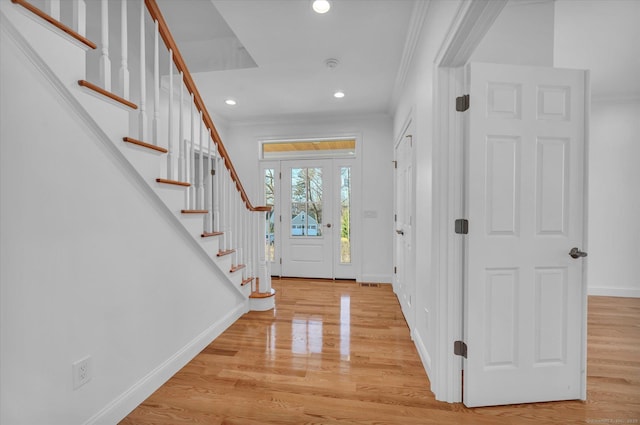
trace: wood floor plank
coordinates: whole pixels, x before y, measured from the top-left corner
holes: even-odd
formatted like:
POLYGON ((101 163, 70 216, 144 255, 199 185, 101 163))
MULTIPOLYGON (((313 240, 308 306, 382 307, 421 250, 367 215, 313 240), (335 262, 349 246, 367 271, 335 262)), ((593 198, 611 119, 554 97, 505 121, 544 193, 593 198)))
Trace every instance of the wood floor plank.
POLYGON ((409 333, 397 300, 390 286, 362 287, 352 282, 340 282, 286 279, 274 280, 273 285, 277 291, 275 311, 251 312, 242 317, 120 423, 124 425, 179 424, 235 425, 280 424, 318 424, 329 425, 362 424, 516 425, 609 423, 640 424, 640 299, 589 297, 588 386, 588 402, 573 401, 468 409, 462 405, 437 402, 430 390, 430 384, 409 333))

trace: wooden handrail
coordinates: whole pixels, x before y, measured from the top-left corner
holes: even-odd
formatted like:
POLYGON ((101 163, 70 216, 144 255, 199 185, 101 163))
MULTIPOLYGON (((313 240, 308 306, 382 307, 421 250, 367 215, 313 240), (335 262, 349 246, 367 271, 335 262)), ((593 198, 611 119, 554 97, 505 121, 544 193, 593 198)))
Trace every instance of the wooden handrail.
POLYGON ((213 140, 216 144, 220 155, 223 159, 226 167, 229 171, 232 179, 241 195, 247 209, 251 211, 271 211, 271 206, 253 206, 240 180, 223 143, 207 110, 204 102, 199 92, 183 58, 163 16, 155 0, 145 0, 145 4, 153 20, 158 22, 159 32, 167 48, 172 50, 174 63, 179 71, 183 73, 184 83, 189 93, 193 94, 195 104, 199 112, 202 112, 203 120, 208 129, 213 140))
POLYGON ((97 45, 69 27, 60 22, 38 8, 26 1, 22 0, 11 0, 13 3, 21 6, 28 10, 42 19, 48 22, 75 39, 92 49, 96 49, 97 45))

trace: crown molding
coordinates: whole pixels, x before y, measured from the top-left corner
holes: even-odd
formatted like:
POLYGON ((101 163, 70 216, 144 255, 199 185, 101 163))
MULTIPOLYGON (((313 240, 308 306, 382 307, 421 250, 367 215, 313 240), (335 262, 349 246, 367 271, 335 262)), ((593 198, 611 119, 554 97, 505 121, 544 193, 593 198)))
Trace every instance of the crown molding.
POLYGON ((399 68, 395 79, 391 103, 392 109, 394 109, 399 99, 400 94, 405 85, 407 76, 410 68, 422 28, 427 15, 431 0, 415 0, 411 18, 409 24, 399 68))

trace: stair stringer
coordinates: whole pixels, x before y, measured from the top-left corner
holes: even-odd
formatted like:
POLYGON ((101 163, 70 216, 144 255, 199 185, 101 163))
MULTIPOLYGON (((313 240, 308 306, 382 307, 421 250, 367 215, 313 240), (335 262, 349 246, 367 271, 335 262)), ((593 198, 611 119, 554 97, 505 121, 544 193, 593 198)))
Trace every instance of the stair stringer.
MULTIPOLYGON (((38 55, 0 11, 0 41, 19 61, 20 67, 28 67, 25 73, 39 85, 49 103, 62 106, 76 128, 81 129, 87 139, 86 145, 80 140, 79 147, 89 146, 103 158, 116 175, 121 172, 126 182, 127 192, 140 198, 161 225, 200 268, 205 276, 216 280, 215 286, 230 302, 223 315, 194 334, 171 342, 180 349, 175 352, 162 343, 166 328, 150 329, 158 333, 135 335, 140 339, 159 341, 160 350, 155 351, 162 362, 150 361, 151 356, 132 356, 132 347, 122 344, 106 349, 106 342, 124 329, 111 326, 121 313, 116 304, 92 316, 92 307, 100 302, 102 294, 85 270, 80 280, 66 261, 55 264, 59 255, 57 243, 37 219, 20 228, 27 231, 16 236, 16 232, 3 233, 2 266, 3 317, 1 339, 3 373, 11 369, 11 374, 2 374, 2 423, 29 423, 117 423, 148 396, 247 311, 247 302, 237 291, 227 287, 222 272, 209 261, 201 261, 203 255, 190 234, 174 225, 177 221, 131 165, 115 154, 116 148, 96 123, 83 118, 83 110, 68 92, 52 70, 41 66, 38 55), (79 390, 71 390, 70 363, 88 353, 93 357, 93 379, 79 390), (28 257, 28 268, 38 269, 38 279, 22 279, 15 266, 6 267, 5 258, 28 257), (67 270, 72 279, 56 274, 56 285, 50 285, 51 265, 55 265, 57 270, 67 270), (30 292, 20 287, 23 282, 44 292, 30 292), (26 237, 33 241, 28 250, 24 248, 26 237), (39 310, 31 307, 36 302, 48 310, 39 310), (42 259, 46 259, 47 268, 39 268, 42 259), (5 249, 18 241, 20 248, 5 249), (69 288, 76 289, 72 297, 67 297, 69 288), (21 319, 20 325, 13 324, 11 319, 21 319), (15 299, 22 301, 7 309, 15 299), (67 280, 73 280, 73 286, 65 284, 67 280)), ((31 123, 38 124, 38 120, 23 119, 19 114, 29 117, 31 111, 22 102, 9 114, 12 97, 3 91, 2 117, 11 117, 14 123, 3 122, 3 130, 31 123)), ((38 138, 21 138, 13 131, 3 133, 2 148, 27 144, 32 140, 48 141, 47 151, 54 151, 56 140, 64 141, 64 131, 38 138)), ((1 74, 3 88, 20 78, 14 67, 3 63, 1 74)), ((3 202, 10 191, 4 191, 10 185, 18 186, 23 182, 7 171, 3 174, 3 202)), ((49 205, 30 203, 29 218, 37 211, 45 217, 49 205)), ((18 201, 0 205, 14 215, 24 208, 18 201)), ((126 280, 113 283, 124 290, 116 296, 124 304, 128 298, 126 280)), ((81 236, 92 244, 100 243, 88 232, 81 236)), ((16 162, 3 170, 17 169, 22 161, 16 162)), ((127 321, 127 328, 136 328, 136 321, 127 321)), ((63 201, 53 205, 57 211, 64 207, 63 201)), ((141 311, 141 307, 130 305, 129 311, 141 311)), ((10 162, 10 156, 3 156, 3 166, 10 162)), ((3 231, 9 221, 3 213, 3 231)), ((29 92, 29 101, 39 92, 29 92)), ((101 261, 105 268, 118 269, 101 261)), ((106 288, 113 282, 102 282, 106 288)), ((66 185, 68 181, 60 181, 60 186, 66 185)), ((63 234, 61 227, 55 234, 63 234)), ((102 269, 95 269, 96 276, 102 269)))
MULTIPOLYGON (((148 181, 148 177, 140 173, 127 154, 127 149, 132 149, 121 139, 129 132, 129 107, 118 106, 85 92, 76 82, 84 77, 86 56, 84 48, 77 43, 69 43, 69 37, 60 38, 60 49, 64 49, 64 53, 57 51, 52 53, 50 48, 33 46, 14 25, 11 19, 20 21, 21 28, 26 27, 38 37, 49 35, 50 30, 58 34, 65 34, 35 20, 39 18, 30 19, 29 12, 23 13, 15 11, 16 6, 3 1, 3 6, 0 10, 0 23, 25 55, 52 85, 62 100, 101 142, 103 146, 117 161, 122 171, 130 176, 130 180, 173 224, 181 233, 188 244, 196 248, 196 252, 212 266, 218 276, 235 290, 244 300, 245 312, 249 311, 249 303, 247 291, 240 284, 240 279, 226 268, 227 262, 218 260, 213 253, 207 252, 208 244, 203 243, 200 234, 194 234, 186 222, 189 218, 183 219, 178 206, 173 208, 167 204, 159 192, 166 189, 158 187, 156 181, 148 181), (58 73, 68 73, 69 81, 65 82, 59 78, 58 73), (53 68, 46 62, 52 60, 53 68), (83 69, 80 74, 76 68, 83 69), (10 20, 6 13, 12 16, 10 20)), ((156 154, 149 154, 150 161, 158 161, 156 154)), ((158 162, 157 170, 159 174, 161 166, 158 162)))

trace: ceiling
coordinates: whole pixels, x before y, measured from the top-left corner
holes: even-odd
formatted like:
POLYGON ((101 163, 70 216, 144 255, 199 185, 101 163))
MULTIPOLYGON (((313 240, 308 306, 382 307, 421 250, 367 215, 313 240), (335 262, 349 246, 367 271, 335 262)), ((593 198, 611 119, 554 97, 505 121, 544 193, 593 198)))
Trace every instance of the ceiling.
POLYGON ((210 112, 231 122, 238 121, 267 120, 283 116, 334 116, 344 114, 386 113, 390 111, 392 95, 404 49, 415 0, 331 0, 331 11, 322 15, 312 12, 310 0, 159 0, 159 4, 210 112), (325 61, 331 58, 339 61, 335 68, 326 67, 325 61), (228 59, 212 60, 211 50, 219 53, 228 59), (332 94, 338 90, 344 91, 345 97, 337 100, 332 94), (236 99, 237 105, 230 107, 223 102, 228 98, 236 99), (247 55, 240 60, 232 58, 239 53, 247 55))
MULTIPOLYGON (((348 114, 391 113, 393 93, 403 60, 411 52, 404 52, 408 35, 415 31, 416 19, 412 19, 418 3, 426 0, 331 0, 331 11, 322 15, 313 13, 310 0, 157 0, 210 112, 229 122, 267 121, 282 118, 337 116, 348 114), (332 58, 339 62, 335 68, 326 67, 325 61, 332 58), (332 94, 337 90, 345 91, 345 98, 335 99, 332 94), (230 107, 223 102, 228 98, 234 99, 238 104, 230 107)), ((640 0, 584 0, 580 2, 557 0, 556 7, 573 6, 561 32, 556 27, 556 50, 561 42, 563 54, 558 66, 591 69, 593 93, 599 96, 616 95, 627 90, 640 90, 640 51, 640 26, 635 24, 638 14, 629 13, 629 7, 640 10, 640 0)))

